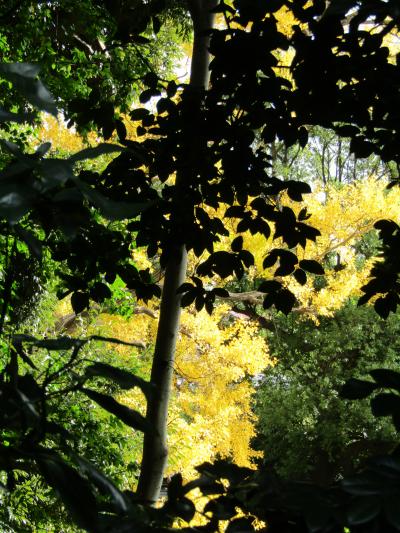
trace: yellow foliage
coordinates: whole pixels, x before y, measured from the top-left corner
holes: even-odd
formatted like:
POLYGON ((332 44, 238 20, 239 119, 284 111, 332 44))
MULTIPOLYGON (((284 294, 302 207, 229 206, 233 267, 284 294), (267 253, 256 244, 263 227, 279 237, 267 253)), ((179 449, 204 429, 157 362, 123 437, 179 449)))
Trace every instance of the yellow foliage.
MULTIPOLYGON (((317 187, 304 201, 311 216, 307 223, 319 229, 321 234, 315 243, 309 241, 305 250, 299 247, 297 251, 300 260, 304 258, 322 261, 330 254, 337 254, 344 269, 326 268, 325 287, 316 291, 310 276, 305 286, 300 286, 292 278, 288 284, 302 305, 321 315, 330 315, 342 306, 349 297, 359 295, 360 287, 367 281, 372 262, 368 260, 361 265, 357 262, 357 252, 354 245, 364 235, 372 229, 375 222, 382 218, 399 219, 400 207, 394 191, 387 192, 383 183, 372 177, 366 180, 344 185, 340 187, 332 185, 325 188, 317 187)), ((294 202, 290 206, 295 208, 294 202)))
MULTIPOLYGON (((251 322, 233 321, 229 315, 229 305, 220 305, 211 317, 204 311, 197 313, 184 309, 176 357, 174 385, 168 423, 170 455, 168 473, 181 472, 187 479, 194 475, 193 467, 204 461, 212 461, 216 456, 231 457, 237 464, 248 466, 257 453, 250 449, 250 441, 254 434, 253 418, 250 407, 253 388, 250 378, 263 370, 268 364, 272 364, 266 345, 255 326, 251 322)), ((157 321, 145 314, 135 315, 129 320, 116 316, 101 314, 97 324, 103 333, 127 341, 140 340, 150 347, 154 343, 157 321)), ((119 400, 144 413, 145 405, 140 391, 132 390, 120 395, 119 400)), ((124 357, 133 356, 148 360, 144 364, 147 379, 150 372, 151 355, 132 354, 132 347, 116 346, 113 348, 124 357)))
POLYGON ((65 122, 60 117, 58 120, 54 117, 50 115, 44 115, 42 125, 38 133, 38 137, 40 142, 50 141, 52 144, 52 149, 68 153, 73 153, 83 149, 89 144, 95 144, 99 140, 94 133, 90 133, 86 142, 73 128, 68 128, 65 122))
POLYGON ((184 312, 182 319, 181 336, 176 355, 176 371, 174 393, 174 405, 185 414, 178 421, 171 418, 170 437, 170 445, 172 456, 170 467, 171 471, 180 471, 186 477, 193 475, 193 464, 202 460, 210 460, 216 456, 231 457, 239 465, 250 466, 252 457, 257 455, 250 448, 250 441, 254 434, 253 421, 250 404, 253 387, 248 378, 257 374, 272 362, 268 355, 268 349, 256 326, 249 322, 237 321, 229 323, 229 305, 218 306, 212 316, 203 311, 199 313, 184 312), (188 462, 188 457, 194 458, 188 462))
MULTIPOLYGON (((92 328, 99 330, 105 335, 127 342, 142 342, 146 345, 151 343, 155 334, 157 325, 157 321, 145 314, 135 314, 131 319, 127 319, 122 316, 104 313, 100 314, 92 328)), ((123 356, 138 356, 136 347, 121 345, 111 345, 116 352, 123 356)))
POLYGON ((298 19, 294 16, 292 12, 288 7, 285 6, 279 9, 275 15, 277 22, 278 31, 290 38, 293 34, 293 27, 298 23, 298 19))
POLYGON ((148 269, 152 270, 153 265, 149 259, 148 258, 145 248, 136 248, 133 253, 133 259, 136 266, 140 269, 145 269, 150 268, 148 269))
POLYGON ((73 311, 71 303, 71 298, 68 296, 59 301, 56 307, 55 312, 57 318, 59 318, 70 314, 74 312, 73 311))
MULTIPOLYGON (((302 287, 291 277, 285 277, 281 279, 295 294, 304 313, 311 317, 318 315, 331 315, 335 310, 339 309, 348 298, 359 294, 360 287, 367 281, 372 261, 368 260, 361 264, 358 259, 355 243, 372 229, 375 222, 383 218, 398 220, 400 216, 400 207, 395 190, 387 191, 383 182, 372 177, 363 181, 342 185, 316 186, 311 194, 305 195, 303 203, 294 202, 284 196, 280 200, 282 204, 290 206, 297 214, 305 206, 310 216, 306 223, 318 229, 321 234, 315 242, 308 241, 305 250, 299 246, 295 251, 299 259, 312 259, 322 262, 330 256, 338 254, 343 269, 325 268, 326 273, 324 287, 316 291, 313 276, 308 276, 308 282, 302 287)), ((247 232, 242 234, 245 248, 253 253, 256 265, 249 272, 250 277, 272 278, 277 265, 264 271, 262 264, 264 259, 272 248, 286 247, 279 239, 273 240, 274 230, 271 226, 271 236, 267 239, 261 234, 252 235, 247 232)), ((229 237, 223 237, 215 246, 216 251, 229 249, 229 243, 236 234, 236 221, 232 219, 224 219, 224 226, 230 233, 229 237)), ((222 216, 226 206, 221 206, 217 211, 209 210, 210 215, 222 216)))

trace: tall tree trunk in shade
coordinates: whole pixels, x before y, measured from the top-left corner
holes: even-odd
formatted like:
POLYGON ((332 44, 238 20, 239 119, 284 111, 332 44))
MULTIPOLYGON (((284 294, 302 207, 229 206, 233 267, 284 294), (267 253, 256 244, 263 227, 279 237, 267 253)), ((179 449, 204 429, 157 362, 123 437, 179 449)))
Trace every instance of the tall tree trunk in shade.
MULTIPOLYGON (((187 266, 187 253, 185 245, 177 242, 169 256, 165 271, 165 276, 160 309, 160 314, 151 375, 151 381, 155 386, 153 395, 148 400, 146 417, 155 429, 155 434, 146 433, 144 437, 142 462, 138 487, 138 495, 142 501, 154 502, 158 499, 168 456, 167 437, 167 430, 168 408, 171 390, 175 352, 180 322, 180 306, 181 296, 177 294, 178 287, 185 281, 187 266)), ((214 16, 210 11, 218 4, 218 0, 187 0, 188 8, 192 19, 194 31, 194 38, 190 80, 190 89, 195 93, 202 94, 209 84, 209 35, 207 31, 213 27, 214 16)), ((176 182, 175 205, 182 203, 179 190, 190 177, 190 172, 183 171, 177 174, 176 182)), ((188 138, 195 135, 195 131, 187 131, 188 138)), ((200 106, 201 97, 198 101, 200 106)))

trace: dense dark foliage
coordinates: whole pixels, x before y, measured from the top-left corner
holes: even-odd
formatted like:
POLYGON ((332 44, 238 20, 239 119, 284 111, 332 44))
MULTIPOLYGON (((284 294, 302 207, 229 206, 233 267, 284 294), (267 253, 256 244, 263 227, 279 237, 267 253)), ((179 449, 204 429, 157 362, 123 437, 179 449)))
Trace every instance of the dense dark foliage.
MULTIPOLYGON (((86 205, 97 207, 105 217, 123 219, 143 214, 127 228, 136 232, 137 245, 147 245, 149 256, 160 253, 161 264, 166 262, 172 239, 183 243, 199 257, 207 249, 212 255, 198 267, 199 276, 215 274, 225 277, 234 273, 239 279, 253 262, 252 254, 236 243, 231 252, 213 252, 213 244, 226 231, 219 217, 210 217, 202 206, 217 207, 221 202, 231 206, 225 215, 238 219, 238 230, 269 235, 274 224, 275 232, 291 250, 317 237, 318 232, 307 224, 307 215, 301 211, 298 219, 292 210, 276 203, 276 195, 285 189, 293 200, 300 200, 310 187, 297 181, 280 181, 270 173, 270 155, 261 147, 253 152, 254 129, 267 144, 277 138, 287 145, 307 143, 309 124, 329 127, 351 139, 351 149, 360 158, 377 152, 384 161, 397 161, 396 91, 387 89, 398 85, 398 65, 388 60, 388 49, 382 46, 382 38, 397 27, 399 15, 390 1, 367 4, 351 1, 325 6, 325 2, 296 3, 281 1, 266 4, 239 2, 234 9, 223 4, 217 9, 226 13, 228 29, 214 31, 212 37, 211 89, 201 99, 183 84, 165 83, 152 71, 145 75, 141 103, 158 96, 156 115, 143 108, 132 111, 130 116, 139 122, 138 134, 152 134, 140 144, 126 139, 122 128, 117 129, 123 147, 114 147, 121 153, 101 175, 84 172, 78 177, 73 174, 73 165, 79 160, 113 150, 109 145, 64 161, 43 158, 48 148, 44 145, 34 157, 27 158, 15 147, 7 146, 19 163, 12 163, 12 170, 3 170, 3 197, 14 187, 9 177, 24 171, 24 179, 18 183, 18 204, 3 206, 3 217, 15 225, 29 210, 46 232, 46 241, 57 260, 67 260, 71 273, 63 278, 68 290, 73 292, 75 310, 85 309, 90 298, 101 300, 109 293, 103 281, 112 282, 117 274, 141 297, 150 297, 157 292, 150 279, 126 264, 130 237, 106 231, 90 216, 86 205), (286 5, 300 21, 291 37, 279 32, 274 13, 286 5), (292 81, 279 75, 277 55, 290 47, 297 51, 290 69, 292 81), (179 186, 179 203, 172 201, 176 185, 165 182, 177 170, 185 175, 179 186), (364 26, 374 23, 382 25, 371 35, 364 26), (152 187, 155 177, 165 184, 159 192, 152 187), (42 182, 39 188, 36 180, 39 173, 42 182), (65 221, 64 212, 74 214, 65 221), (382 79, 390 80, 390 84, 380 83, 382 79), (248 197, 255 199, 246 207, 248 197), (170 210, 179 210, 172 218, 170 210)), ((385 278, 367 285, 364 300, 379 292, 375 307, 383 317, 398 304, 396 263, 390 255, 397 233, 396 227, 386 224, 382 230, 386 246, 385 278)), ((266 258, 266 267, 279 261, 278 276, 294 275, 301 284, 318 266, 304 262, 300 265, 293 251, 277 250, 266 258)), ((3 66, 2 73, 35 103, 54 113, 54 102, 47 97, 26 94, 27 80, 33 80, 38 71, 3 66)), ((265 307, 273 305, 287 313, 295 303, 293 295, 277 280, 260 285, 266 294, 265 307)), ((196 300, 199 308, 207 302, 210 308, 216 294, 204 292, 201 282, 185 289, 187 302, 196 300)), ((111 133, 116 126, 114 115, 100 112, 104 125, 97 125, 111 133)), ((89 123, 92 119, 87 114, 74 117, 79 123, 89 123)), ((81 109, 91 109, 92 91, 81 109)), ((161 8, 157 3, 155 17, 161 8)))

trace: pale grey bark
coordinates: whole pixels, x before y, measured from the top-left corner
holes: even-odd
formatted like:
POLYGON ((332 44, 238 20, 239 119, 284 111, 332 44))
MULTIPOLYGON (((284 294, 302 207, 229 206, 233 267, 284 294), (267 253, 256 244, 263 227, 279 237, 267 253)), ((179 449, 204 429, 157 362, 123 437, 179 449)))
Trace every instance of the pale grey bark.
MULTIPOLYGON (((159 322, 152 368, 151 381, 154 385, 155 394, 148 401, 146 417, 155 429, 155 434, 144 434, 143 453, 138 489, 138 495, 142 501, 154 502, 158 499, 168 456, 167 439, 167 428, 168 408, 172 382, 175 351, 179 329, 181 296, 177 294, 177 289, 185 281, 187 264, 187 252, 184 245, 177 245, 166 266, 161 302, 159 322)), ((188 0, 188 7, 192 18, 194 30, 194 39, 190 83, 192 88, 201 90, 208 87, 209 79, 209 36, 206 31, 213 26, 213 16, 209 10, 218 4, 218 0, 188 0)), ((179 183, 188 176, 177 175, 177 189, 175 201, 179 203, 179 183)))

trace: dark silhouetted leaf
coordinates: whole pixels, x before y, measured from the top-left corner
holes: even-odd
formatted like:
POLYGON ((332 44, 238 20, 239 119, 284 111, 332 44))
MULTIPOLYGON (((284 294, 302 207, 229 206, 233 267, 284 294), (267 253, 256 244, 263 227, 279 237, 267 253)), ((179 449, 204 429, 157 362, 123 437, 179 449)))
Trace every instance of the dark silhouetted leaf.
POLYGON ((101 493, 111 497, 114 507, 117 512, 123 513, 128 510, 128 502, 126 497, 106 476, 87 460, 81 457, 74 457, 79 466, 81 471, 88 476, 88 478, 92 480, 101 493))
POLYGON ((79 347, 84 345, 83 344, 88 341, 79 339, 67 337, 62 336, 54 339, 38 339, 32 336, 28 335, 21 334, 13 335, 13 342, 16 343, 26 342, 31 344, 40 348, 44 348, 51 351, 62 351, 69 350, 75 347, 79 347))
POLYGON ((22 123, 26 122, 31 124, 34 118, 34 114, 30 113, 14 113, 7 111, 0 107, 0 123, 7 122, 11 122, 22 123))
POLYGON ((182 498, 173 502, 173 509, 174 513, 177 517, 181 518, 187 522, 190 522, 193 518, 196 511, 195 505, 192 501, 187 498, 182 498))
POLYGON ((317 261, 313 260, 301 260, 299 263, 299 267, 307 272, 309 272, 318 275, 324 275, 325 272, 323 268, 317 261))
POLYGON ((154 432, 153 426, 139 413, 119 403, 112 397, 87 388, 80 389, 91 399, 107 411, 114 415, 127 425, 137 430, 144 432, 154 432))
POLYGON ((400 373, 390 369, 386 369, 378 368, 380 369, 375 369, 369 372, 371 376, 379 386, 389 388, 394 388, 400 392, 400 373))
POLYGON ((298 283, 302 285, 305 285, 307 281, 307 276, 303 269, 296 269, 293 275, 298 283))
POLYGON ((287 315, 293 308, 296 303, 296 299, 292 292, 287 289, 282 289, 277 292, 275 298, 274 303, 277 310, 282 312, 287 315))
POLYGON ((219 520, 229 520, 237 514, 235 501, 234 502, 227 498, 221 497, 209 501, 204 508, 205 513, 211 512, 213 516, 219 520))
POLYGON ((133 374, 125 370, 103 363, 98 362, 86 368, 85 373, 87 377, 96 376, 107 378, 115 382, 123 389, 130 389, 134 387, 139 387, 148 399, 153 390, 152 384, 133 374))
POLYGON ((254 520, 253 518, 246 518, 238 518, 233 520, 229 522, 228 526, 225 531, 227 533, 245 533, 249 532, 250 533, 255 531, 253 524, 254 520))
POLYGON ((371 401, 371 408, 373 415, 378 417, 383 416, 389 416, 400 412, 400 398, 397 394, 391 393, 381 393, 374 397, 371 401))
POLYGON ((40 71, 40 66, 28 63, 0 63, 0 75, 13 83, 16 88, 28 101, 39 109, 47 112, 57 117, 57 110, 54 98, 43 84, 37 77, 40 71))
POLYGON ((59 457, 53 452, 40 455, 37 459, 38 466, 46 481, 60 496, 67 509, 78 526, 88 531, 92 531, 96 530, 97 516, 97 505, 88 483, 77 471, 68 465, 59 457))
POLYGON ((130 112, 130 117, 132 120, 133 121, 137 121, 141 120, 151 113, 150 112, 148 109, 144 108, 138 108, 130 112))
POLYGON ((242 250, 243 246, 243 238, 242 236, 238 236, 232 241, 231 246, 232 251, 236 252, 240 252, 242 250))
POLYGON ((340 396, 341 398, 353 400, 358 399, 363 399, 369 396, 376 388, 376 384, 371 382, 358 379, 354 378, 351 378, 344 384, 340 392, 340 396))
POLYGON ((136 217, 137 216, 152 205, 152 202, 144 203, 131 203, 123 201, 115 201, 105 197, 96 190, 77 178, 73 178, 76 184, 90 202, 91 202, 99 209, 103 216, 111 220, 122 220, 136 217))
POLYGON ((183 490, 183 479, 181 473, 176 473, 178 474, 173 475, 171 479, 168 484, 167 490, 168 494, 168 499, 171 500, 175 500, 179 498, 183 495, 184 491, 183 490))
POLYGON ((349 509, 347 513, 349 525, 355 525, 364 524, 371 521, 379 514, 381 506, 380 502, 378 498, 373 496, 364 496, 355 499, 351 501, 349 509))
POLYGON ((80 292, 74 292, 71 297, 71 304, 73 309, 76 314, 78 314, 84 310, 89 306, 89 298, 88 294, 80 292))
POLYGON ((400 495, 398 490, 393 490, 393 493, 385 495, 385 498, 383 506, 385 515, 388 521, 396 530, 400 530, 400 512, 399 499, 400 495))
POLYGON ((83 160, 96 158, 102 155, 104 155, 123 151, 125 148, 114 144, 105 143, 101 143, 95 147, 86 148, 78 152, 71 156, 68 160, 73 164, 83 160))

